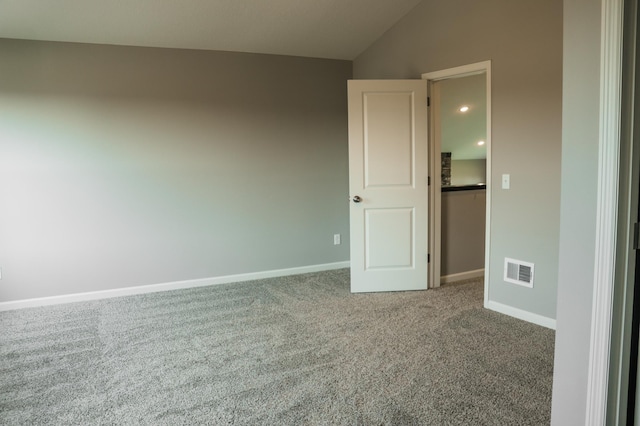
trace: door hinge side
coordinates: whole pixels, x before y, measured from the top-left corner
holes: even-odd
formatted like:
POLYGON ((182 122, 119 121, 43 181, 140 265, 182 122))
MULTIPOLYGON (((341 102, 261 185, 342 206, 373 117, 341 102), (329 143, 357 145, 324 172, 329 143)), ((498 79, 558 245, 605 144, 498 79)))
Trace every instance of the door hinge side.
POLYGON ((431 184, 430 176, 428 176, 427 179, 427 185, 430 186, 431 184))
POLYGON ((427 254, 427 262, 430 263, 430 254, 427 254))
POLYGON ((430 104, 430 97, 427 97, 427 105, 429 108, 430 104))
POLYGON ((633 249, 635 250, 639 250, 640 248, 639 243, 640 245, 640 223, 634 223, 633 228, 633 249))

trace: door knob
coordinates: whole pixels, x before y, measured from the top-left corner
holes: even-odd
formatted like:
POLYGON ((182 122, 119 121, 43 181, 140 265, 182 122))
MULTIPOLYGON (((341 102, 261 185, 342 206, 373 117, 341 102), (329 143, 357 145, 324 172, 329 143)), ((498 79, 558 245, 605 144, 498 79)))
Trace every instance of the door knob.
POLYGON ((358 203, 359 203, 363 200, 362 199, 361 197, 356 195, 356 196, 353 197, 353 202, 358 203))

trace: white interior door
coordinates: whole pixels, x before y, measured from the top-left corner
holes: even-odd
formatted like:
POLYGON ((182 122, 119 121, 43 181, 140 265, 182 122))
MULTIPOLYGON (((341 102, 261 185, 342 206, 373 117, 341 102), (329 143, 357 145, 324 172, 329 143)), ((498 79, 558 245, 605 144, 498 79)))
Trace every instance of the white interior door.
POLYGON ((427 288, 428 177, 427 84, 426 80, 350 80, 348 84, 349 128, 350 222, 351 292, 416 290, 427 288))

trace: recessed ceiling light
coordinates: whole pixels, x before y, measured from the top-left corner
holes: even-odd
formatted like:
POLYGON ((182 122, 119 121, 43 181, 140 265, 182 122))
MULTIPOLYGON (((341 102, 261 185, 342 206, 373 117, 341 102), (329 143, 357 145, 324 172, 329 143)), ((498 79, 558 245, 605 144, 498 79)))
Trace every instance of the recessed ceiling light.
POLYGON ((460 107, 459 110, 461 112, 467 112, 469 109, 469 107, 465 105, 465 106, 460 107))
POLYGON ((482 141, 478 141, 477 144, 477 145, 481 146, 485 144, 485 141, 481 140, 482 141))

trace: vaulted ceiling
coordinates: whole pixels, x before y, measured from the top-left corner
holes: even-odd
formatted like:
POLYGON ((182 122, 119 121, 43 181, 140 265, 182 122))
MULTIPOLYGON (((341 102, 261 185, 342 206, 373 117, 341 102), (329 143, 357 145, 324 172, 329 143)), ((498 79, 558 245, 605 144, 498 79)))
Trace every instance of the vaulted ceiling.
POLYGON ((0 0, 0 38, 8 38, 178 48, 219 50, 352 60, 422 0, 413 0, 157 0, 0 0))

